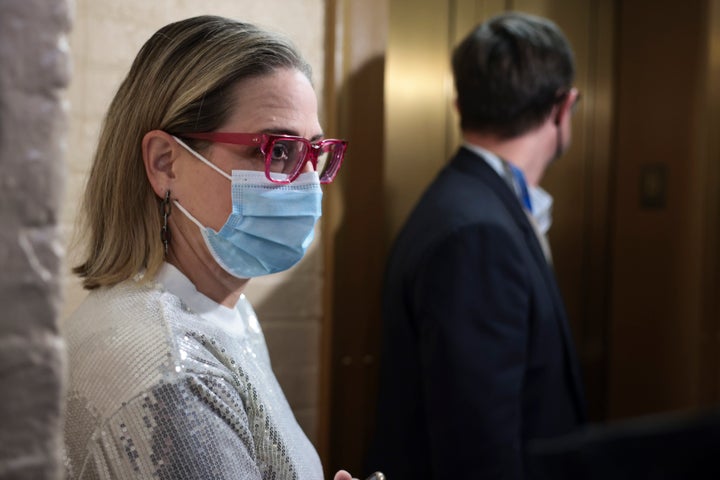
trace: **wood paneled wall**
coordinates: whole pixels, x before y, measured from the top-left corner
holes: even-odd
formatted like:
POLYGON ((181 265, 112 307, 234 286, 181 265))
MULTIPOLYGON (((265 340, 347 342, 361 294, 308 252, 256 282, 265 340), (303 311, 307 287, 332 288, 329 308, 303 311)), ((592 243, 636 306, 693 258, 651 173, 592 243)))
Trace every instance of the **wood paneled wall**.
POLYGON ((706 305, 717 295, 717 180, 717 130, 708 129, 713 113, 717 115, 717 100, 711 98, 720 79, 710 66, 718 47, 709 41, 718 35, 712 20, 713 2, 676 2, 662 0, 621 2, 618 9, 617 108, 612 249, 611 299, 609 323, 611 343, 608 376, 609 418, 618 418, 657 412, 692 409, 717 402, 717 357, 709 353, 718 349, 718 313, 706 305))

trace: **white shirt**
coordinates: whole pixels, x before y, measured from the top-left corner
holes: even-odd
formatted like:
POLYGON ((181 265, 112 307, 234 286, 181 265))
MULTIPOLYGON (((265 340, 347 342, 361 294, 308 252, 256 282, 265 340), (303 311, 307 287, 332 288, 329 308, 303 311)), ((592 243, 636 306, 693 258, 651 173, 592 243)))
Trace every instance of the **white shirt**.
MULTIPOLYGON (((552 213, 553 197, 547 192, 539 186, 528 185, 528 190, 532 207, 532 215, 539 231, 545 236, 548 232, 552 223, 552 213)), ((497 172, 500 177, 515 184, 514 178, 507 179, 505 161, 494 153, 480 146, 465 142, 464 147, 481 156, 492 169, 497 172)))

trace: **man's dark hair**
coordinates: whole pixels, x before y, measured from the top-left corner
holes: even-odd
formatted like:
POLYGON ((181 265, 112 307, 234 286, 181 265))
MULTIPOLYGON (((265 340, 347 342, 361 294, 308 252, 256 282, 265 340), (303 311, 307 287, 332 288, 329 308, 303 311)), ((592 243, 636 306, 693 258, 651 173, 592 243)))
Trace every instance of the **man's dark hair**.
POLYGON ((574 78, 574 64, 573 53, 567 40, 559 28, 551 21, 535 16, 515 12, 502 14, 492 18, 476 27, 453 51, 452 64, 458 98, 462 129, 493 133, 504 138, 511 138, 525 133, 541 124, 570 89, 574 78))

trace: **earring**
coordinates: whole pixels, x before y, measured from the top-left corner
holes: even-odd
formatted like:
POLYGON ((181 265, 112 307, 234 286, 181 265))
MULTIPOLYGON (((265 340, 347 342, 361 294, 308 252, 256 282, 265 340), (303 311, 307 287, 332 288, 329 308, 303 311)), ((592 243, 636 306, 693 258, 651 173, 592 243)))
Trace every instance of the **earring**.
POLYGON ((165 198, 161 202, 160 209, 161 207, 161 213, 163 217, 163 224, 161 228, 161 239, 164 245, 164 251, 166 256, 168 252, 168 247, 170 240, 170 232, 168 228, 168 218, 171 213, 170 193, 169 189, 166 193, 165 198))

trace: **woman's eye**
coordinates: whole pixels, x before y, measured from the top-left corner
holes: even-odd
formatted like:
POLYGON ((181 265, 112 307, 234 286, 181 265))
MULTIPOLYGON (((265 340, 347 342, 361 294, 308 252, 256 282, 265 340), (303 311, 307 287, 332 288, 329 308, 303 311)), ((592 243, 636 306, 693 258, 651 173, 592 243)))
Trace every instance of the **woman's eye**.
POLYGON ((272 162, 286 162, 289 158, 289 151, 288 146, 281 143, 276 143, 272 146, 271 157, 272 162))

